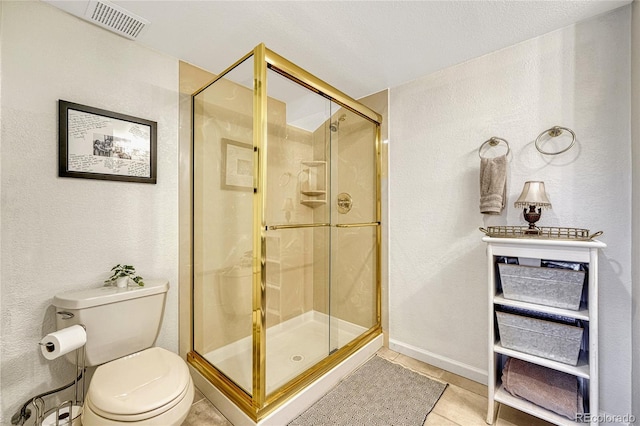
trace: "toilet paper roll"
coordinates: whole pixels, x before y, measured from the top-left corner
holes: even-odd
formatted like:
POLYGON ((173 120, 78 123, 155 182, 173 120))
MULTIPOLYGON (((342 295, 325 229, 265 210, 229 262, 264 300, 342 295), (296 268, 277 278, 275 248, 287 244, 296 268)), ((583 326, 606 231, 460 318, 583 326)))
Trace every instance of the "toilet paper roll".
POLYGON ((58 417, 56 417, 56 413, 55 409, 50 410, 50 414, 45 413, 46 417, 42 422, 42 426, 81 426, 81 422, 82 406, 76 405, 72 405, 72 418, 69 414, 69 406, 66 406, 60 409, 58 413, 58 417))
POLYGON ((42 354, 46 359, 51 360, 55 359, 59 357, 83 346, 86 342, 86 330, 80 325, 74 325, 46 335, 40 342, 42 354))

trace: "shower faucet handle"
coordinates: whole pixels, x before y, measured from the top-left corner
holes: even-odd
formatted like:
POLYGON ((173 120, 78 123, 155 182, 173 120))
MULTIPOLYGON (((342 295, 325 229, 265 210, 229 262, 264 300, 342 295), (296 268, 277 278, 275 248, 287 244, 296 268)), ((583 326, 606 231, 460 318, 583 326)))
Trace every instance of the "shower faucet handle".
POLYGON ((342 214, 346 214, 347 213, 352 209, 352 205, 353 203, 351 195, 345 192, 346 193, 340 193, 337 198, 337 202, 338 212, 342 214))

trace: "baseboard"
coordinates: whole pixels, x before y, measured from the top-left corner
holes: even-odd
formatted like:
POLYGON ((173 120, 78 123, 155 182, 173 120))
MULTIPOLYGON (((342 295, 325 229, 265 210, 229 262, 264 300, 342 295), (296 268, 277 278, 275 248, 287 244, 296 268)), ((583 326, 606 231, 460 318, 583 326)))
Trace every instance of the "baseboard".
POLYGON ((389 349, 421 361, 482 384, 487 385, 488 381, 488 375, 487 371, 452 359, 444 356, 433 353, 393 339, 389 339, 389 349))

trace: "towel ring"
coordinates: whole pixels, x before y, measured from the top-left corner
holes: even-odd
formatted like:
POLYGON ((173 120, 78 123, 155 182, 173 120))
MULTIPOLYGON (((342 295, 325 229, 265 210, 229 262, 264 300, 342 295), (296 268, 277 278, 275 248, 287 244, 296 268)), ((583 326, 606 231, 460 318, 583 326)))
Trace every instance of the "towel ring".
POLYGON ((486 145, 488 144, 493 147, 493 146, 497 146, 500 142, 502 142, 506 145, 507 149, 506 155, 510 154, 510 147, 507 141, 504 139, 496 137, 491 137, 491 138, 482 143, 483 144, 479 147, 478 154, 481 159, 486 157, 482 157, 481 152, 482 148, 486 145))
POLYGON ((535 146, 538 151, 542 154, 547 155, 557 155, 565 152, 572 148, 575 143, 576 137, 575 133, 570 129, 565 127, 555 126, 551 128, 544 131, 536 138, 535 142, 535 146), (547 134, 551 137, 556 137, 562 134, 564 130, 568 131, 572 136, 572 140, 570 144, 565 148, 559 151, 555 152, 548 152, 541 149, 539 145, 540 138, 546 134, 547 134))

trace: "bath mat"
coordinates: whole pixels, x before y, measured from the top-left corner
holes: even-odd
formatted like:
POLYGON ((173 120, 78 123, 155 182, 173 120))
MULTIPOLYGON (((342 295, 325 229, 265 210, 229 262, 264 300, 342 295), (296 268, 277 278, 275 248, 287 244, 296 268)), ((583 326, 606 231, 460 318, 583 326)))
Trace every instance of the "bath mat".
POLYGON ((312 406, 291 422, 289 426, 351 425, 384 426, 422 426, 427 416, 441 396, 447 385, 431 379, 378 356, 374 356, 325 395, 312 406))

